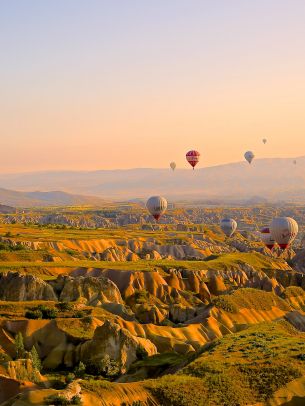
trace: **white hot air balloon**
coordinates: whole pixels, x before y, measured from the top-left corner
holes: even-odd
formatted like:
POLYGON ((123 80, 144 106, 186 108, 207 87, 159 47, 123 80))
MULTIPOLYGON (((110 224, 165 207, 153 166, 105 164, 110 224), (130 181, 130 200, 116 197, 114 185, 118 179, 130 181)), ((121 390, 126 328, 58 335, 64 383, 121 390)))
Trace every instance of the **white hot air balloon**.
POLYGON ((296 221, 292 218, 288 217, 277 217, 273 219, 270 228, 271 234, 280 247, 280 248, 284 249, 288 248, 290 244, 294 241, 298 233, 298 225, 296 221))
POLYGON ((266 245, 267 249, 268 247, 271 251, 276 243, 270 231, 270 229, 269 227, 265 227, 263 229, 262 227, 260 234, 261 234, 261 238, 262 242, 266 245))
POLYGON ((176 163, 175 162, 171 162, 170 164, 170 168, 174 171, 176 168, 176 163))
POLYGON ((267 139, 265 138, 261 141, 265 144, 267 143, 267 139))
POLYGON ((251 151, 247 151, 244 155, 245 159, 247 160, 250 165, 253 160, 255 156, 253 152, 251 151))
POLYGON ((221 220, 220 226, 222 230, 227 237, 231 237, 235 232, 237 228, 237 222, 233 219, 229 218, 225 218, 221 220))
POLYGON ((153 196, 148 199, 146 206, 150 214, 154 217, 157 222, 160 218, 165 212, 167 208, 167 201, 164 197, 158 196, 153 196))

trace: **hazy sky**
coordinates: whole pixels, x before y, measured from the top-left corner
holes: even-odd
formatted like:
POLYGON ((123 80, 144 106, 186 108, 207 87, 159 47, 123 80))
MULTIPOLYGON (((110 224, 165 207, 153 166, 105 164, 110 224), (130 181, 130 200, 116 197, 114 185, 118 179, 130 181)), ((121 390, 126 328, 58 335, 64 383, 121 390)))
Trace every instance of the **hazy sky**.
POLYGON ((143 167, 166 167, 171 160, 176 160, 179 166, 186 167, 184 155, 187 150, 195 148, 202 152, 201 167, 240 160, 245 150, 252 149, 258 157, 283 157, 305 155, 305 0, 39 0, 0 0, 0 172, 54 169, 97 169, 143 167), (269 139, 265 147, 260 140, 264 137, 269 139))

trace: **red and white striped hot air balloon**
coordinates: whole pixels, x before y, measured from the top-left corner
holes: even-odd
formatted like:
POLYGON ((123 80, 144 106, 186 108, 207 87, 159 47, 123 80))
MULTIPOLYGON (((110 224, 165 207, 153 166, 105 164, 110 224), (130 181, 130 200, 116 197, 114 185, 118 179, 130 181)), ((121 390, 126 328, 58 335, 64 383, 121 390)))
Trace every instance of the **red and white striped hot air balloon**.
POLYGON ((190 150, 192 151, 187 152, 186 157, 186 159, 188 162, 193 168, 193 170, 198 163, 200 158, 200 154, 199 152, 195 150, 190 150))
POLYGON ((272 250, 275 244, 275 240, 272 235, 269 227, 264 227, 263 229, 262 227, 260 234, 261 232, 261 239, 264 244, 265 244, 268 249, 272 250))
POLYGON ((298 225, 296 221, 292 218, 288 217, 275 217, 272 222, 270 228, 271 233, 275 240, 282 249, 288 248, 290 244, 294 241, 298 233, 298 225))

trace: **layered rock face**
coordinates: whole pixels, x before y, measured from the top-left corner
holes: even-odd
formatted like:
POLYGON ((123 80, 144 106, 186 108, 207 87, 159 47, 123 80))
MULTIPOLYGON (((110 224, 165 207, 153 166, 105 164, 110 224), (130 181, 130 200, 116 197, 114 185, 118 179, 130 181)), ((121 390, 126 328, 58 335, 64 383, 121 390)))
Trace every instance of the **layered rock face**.
POLYGON ((60 276, 57 280, 55 285, 56 289, 60 288, 59 300, 63 302, 81 302, 88 305, 95 306, 99 306, 105 303, 114 303, 123 304, 120 292, 116 285, 112 281, 105 277, 90 277, 92 276, 75 278, 68 276, 60 276))
POLYGON ((106 303, 110 303, 123 304, 120 292, 116 285, 112 281, 105 277, 91 277, 91 276, 75 278, 68 276, 59 276, 56 281, 48 283, 39 278, 32 275, 26 275, 15 272, 9 272, 0 274, 0 300, 7 301, 48 301, 79 302, 94 306, 99 306, 106 303))
POLYGON ((79 347, 79 358, 85 362, 91 362, 95 364, 99 364, 105 359, 105 355, 109 356, 110 359, 116 361, 119 369, 119 373, 125 373, 128 368, 138 357, 141 351, 150 356, 157 353, 157 348, 152 342, 144 338, 134 336, 126 329, 121 327, 116 324, 106 321, 103 326, 96 328, 93 339, 85 343, 79 347))
POLYGON ((41 279, 36 277, 32 275, 25 275, 15 272, 9 272, 7 273, 0 274, 0 300, 13 301, 33 301, 38 300, 57 301, 57 298, 52 287, 47 283, 41 279))

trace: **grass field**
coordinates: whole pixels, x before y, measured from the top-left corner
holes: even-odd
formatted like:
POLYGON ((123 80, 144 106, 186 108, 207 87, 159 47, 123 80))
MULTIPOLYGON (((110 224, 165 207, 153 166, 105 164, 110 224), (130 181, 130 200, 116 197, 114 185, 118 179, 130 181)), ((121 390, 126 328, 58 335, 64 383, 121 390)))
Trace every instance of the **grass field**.
POLYGON ((294 330, 288 323, 287 322, 264 323, 249 328, 245 331, 233 335, 229 335, 217 341, 196 360, 191 363, 176 375, 168 375, 153 381, 146 381, 145 385, 163 404, 175 406, 208 406, 223 405, 230 406, 255 404, 260 401, 269 399, 275 391, 294 379, 299 378, 305 371, 305 334, 294 330))
POLYGON ((34 262, 28 261, 0 261, 0 273, 11 270, 40 276, 45 279, 52 279, 63 273, 70 273, 72 270, 82 268, 111 269, 115 269, 123 271, 140 271, 147 272, 155 270, 159 270, 159 272, 166 271, 172 268, 194 270, 220 270, 244 264, 252 265, 257 270, 275 269, 277 263, 282 265, 282 261, 273 258, 271 259, 258 253, 232 253, 228 254, 222 254, 211 260, 194 261, 162 260, 142 260, 131 262, 117 262, 103 261, 81 260, 65 260, 58 262, 43 262, 35 260, 34 262))
MULTIPOLYGON (((127 239, 138 238, 142 239, 153 238, 163 242, 169 239, 175 238, 180 239, 189 239, 193 232, 176 231, 176 226, 172 225, 159 225, 160 230, 151 231, 141 230, 138 225, 134 225, 124 226, 117 229, 100 228, 96 229, 83 229, 70 227, 54 226, 22 225, 23 224, 0 224, 0 236, 7 236, 14 239, 24 241, 38 241, 42 242, 46 241, 75 240, 106 239, 127 239)), ((204 226, 203 231, 205 234, 216 241, 224 241, 224 236, 221 232, 218 226, 204 226)))

